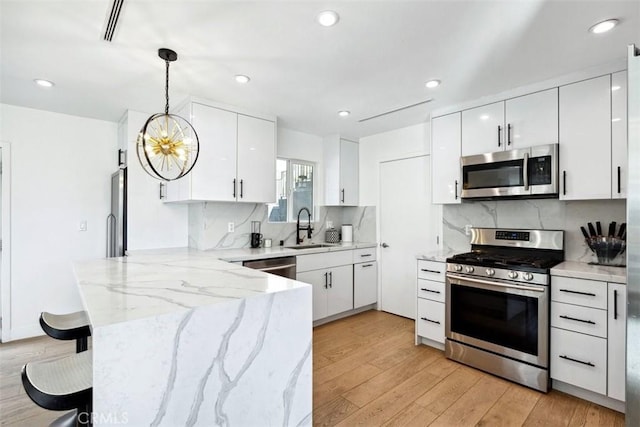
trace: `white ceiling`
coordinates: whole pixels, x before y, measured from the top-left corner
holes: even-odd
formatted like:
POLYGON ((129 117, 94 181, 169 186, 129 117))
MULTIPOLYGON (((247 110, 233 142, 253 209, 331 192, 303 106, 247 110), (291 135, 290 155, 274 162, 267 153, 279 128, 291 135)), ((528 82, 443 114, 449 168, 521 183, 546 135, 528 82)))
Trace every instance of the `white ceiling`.
POLYGON ((429 111, 625 58, 627 43, 640 44, 640 1, 591 0, 425 1, 285 1, 127 0, 112 44, 101 40, 111 0, 0 0, 0 43, 1 51, 0 102, 113 121, 118 120, 127 108, 147 112, 159 112, 164 110, 164 62, 157 57, 157 49, 164 46, 177 51, 180 59, 171 65, 171 105, 191 95, 279 116, 281 126, 319 135, 336 134, 356 138, 425 121, 429 111), (592 24, 608 18, 619 18, 622 24, 608 34, 595 36, 586 31, 592 24), (337 11, 341 18, 337 26, 324 29, 315 22, 316 13, 330 8, 337 11), (435 101, 362 123, 357 120, 430 99, 435 101), (49 79, 57 83, 53 89, 43 89, 32 83, 35 78, 49 79), (438 89, 428 90, 423 84, 434 77, 444 82, 438 89), (233 76, 244 73, 252 78, 250 84, 238 85, 233 76), (343 108, 353 113, 345 119, 336 115, 343 108))

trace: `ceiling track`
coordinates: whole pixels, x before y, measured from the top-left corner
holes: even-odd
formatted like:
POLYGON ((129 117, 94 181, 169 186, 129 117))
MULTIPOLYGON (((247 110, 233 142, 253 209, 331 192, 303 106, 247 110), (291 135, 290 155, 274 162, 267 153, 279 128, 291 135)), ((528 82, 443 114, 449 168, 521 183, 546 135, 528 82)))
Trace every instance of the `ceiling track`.
POLYGON ((381 117, 398 112, 428 103, 433 101, 435 99, 432 98, 413 104, 394 109, 386 112, 369 117, 361 119, 358 122, 362 123, 363 122, 381 117))
POLYGON ((109 17, 107 21, 105 30, 103 38, 106 41, 111 42, 113 38, 117 26, 121 11, 123 6, 124 0, 113 0, 112 6, 110 12, 109 17))

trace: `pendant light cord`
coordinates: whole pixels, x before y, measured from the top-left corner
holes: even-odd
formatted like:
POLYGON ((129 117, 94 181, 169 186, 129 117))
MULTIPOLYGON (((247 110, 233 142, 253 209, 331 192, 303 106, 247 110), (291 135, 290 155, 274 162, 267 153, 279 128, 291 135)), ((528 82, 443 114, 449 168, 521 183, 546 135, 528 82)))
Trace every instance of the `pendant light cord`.
POLYGON ((170 62, 167 60, 165 61, 166 65, 166 79, 165 92, 166 100, 165 111, 165 115, 169 115, 169 66, 170 62))

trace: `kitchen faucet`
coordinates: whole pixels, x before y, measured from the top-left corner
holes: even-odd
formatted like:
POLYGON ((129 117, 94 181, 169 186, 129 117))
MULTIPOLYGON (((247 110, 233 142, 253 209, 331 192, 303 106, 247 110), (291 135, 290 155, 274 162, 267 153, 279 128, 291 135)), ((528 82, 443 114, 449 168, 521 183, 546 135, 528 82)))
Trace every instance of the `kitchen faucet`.
POLYGON ((297 215, 296 238, 296 244, 300 244, 303 242, 304 238, 301 239, 299 236, 300 230, 307 230, 307 235, 308 239, 311 239, 313 229, 311 225, 311 214, 308 208, 304 207, 299 210, 297 215), (300 216, 303 211, 306 211, 308 215, 308 224, 305 228, 300 226, 300 216))

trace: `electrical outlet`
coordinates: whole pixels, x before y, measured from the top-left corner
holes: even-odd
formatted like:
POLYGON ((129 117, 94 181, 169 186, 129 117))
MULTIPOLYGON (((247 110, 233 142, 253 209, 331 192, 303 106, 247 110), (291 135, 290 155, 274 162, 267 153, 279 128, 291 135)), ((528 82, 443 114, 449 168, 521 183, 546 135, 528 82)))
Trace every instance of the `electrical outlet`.
POLYGON ((86 220, 82 220, 79 224, 79 231, 87 231, 87 222, 86 220))
POLYGON ((467 224, 466 226, 465 224, 465 235, 469 236, 471 234, 471 230, 472 226, 471 224, 467 224))
POLYGON ((235 232, 235 226, 234 222, 229 222, 228 225, 228 232, 231 233, 235 232))

